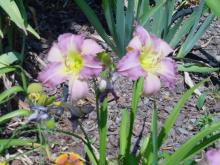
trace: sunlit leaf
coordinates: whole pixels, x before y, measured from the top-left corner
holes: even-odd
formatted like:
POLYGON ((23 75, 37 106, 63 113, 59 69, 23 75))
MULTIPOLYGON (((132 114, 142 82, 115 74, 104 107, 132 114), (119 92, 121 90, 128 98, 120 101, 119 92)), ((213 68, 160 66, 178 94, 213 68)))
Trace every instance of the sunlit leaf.
POLYGON ((216 16, 220 17, 220 1, 218 0, 206 0, 206 3, 209 8, 211 8, 211 9, 216 16))
POLYGON ((6 114, 0 117, 0 124, 14 117, 25 116, 31 115, 29 114, 31 113, 30 110, 23 109, 19 109, 19 110, 14 111, 6 114))
POLYGON ((8 66, 15 62, 19 60, 20 56, 20 54, 16 52, 10 52, 0 55, 0 68, 8 66))

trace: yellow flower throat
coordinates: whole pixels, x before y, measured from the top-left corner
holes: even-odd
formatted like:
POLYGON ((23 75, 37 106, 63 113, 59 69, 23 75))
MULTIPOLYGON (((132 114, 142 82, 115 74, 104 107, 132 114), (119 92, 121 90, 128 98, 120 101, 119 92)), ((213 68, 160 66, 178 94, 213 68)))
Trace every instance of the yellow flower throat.
POLYGON ((139 61, 142 68, 146 71, 151 73, 155 73, 160 67, 160 53, 159 53, 152 51, 152 50, 150 46, 145 46, 142 50, 140 55, 139 57, 139 61))
POLYGON ((69 51, 65 60, 65 68, 66 72, 71 74, 75 74, 79 73, 82 68, 84 64, 83 58, 82 58, 80 54, 74 51, 69 51))

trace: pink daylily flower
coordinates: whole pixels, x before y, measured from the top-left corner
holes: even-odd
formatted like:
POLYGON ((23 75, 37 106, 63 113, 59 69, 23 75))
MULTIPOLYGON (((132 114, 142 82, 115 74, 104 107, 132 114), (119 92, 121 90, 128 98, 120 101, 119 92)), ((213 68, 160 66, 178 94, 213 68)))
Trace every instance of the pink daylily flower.
POLYGON ((95 76, 96 76, 102 71, 103 67, 101 62, 96 59, 96 54, 104 50, 94 41, 90 39, 85 39, 80 35, 75 35, 70 33, 66 33, 59 36, 57 42, 53 44, 48 54, 47 60, 48 58, 49 63, 45 70, 39 73, 38 79, 46 86, 50 88, 56 87, 57 85, 66 81, 69 81, 69 89, 72 100, 75 101, 87 95, 88 91, 89 91, 87 82, 85 81, 95 76))
POLYGON ((149 96, 158 92, 161 86, 161 80, 164 82, 165 86, 172 87, 174 86, 176 78, 176 64, 171 58, 167 57, 173 50, 166 42, 149 33, 142 27, 138 25, 135 30, 133 34, 133 39, 129 43, 127 49, 127 53, 119 62, 116 67, 118 73, 124 76, 128 77, 132 80, 136 80, 143 75, 144 80, 143 95, 149 96))
POLYGON ((207 151, 206 155, 206 159, 207 159, 209 165, 220 165, 220 150, 212 149, 208 151, 207 151))

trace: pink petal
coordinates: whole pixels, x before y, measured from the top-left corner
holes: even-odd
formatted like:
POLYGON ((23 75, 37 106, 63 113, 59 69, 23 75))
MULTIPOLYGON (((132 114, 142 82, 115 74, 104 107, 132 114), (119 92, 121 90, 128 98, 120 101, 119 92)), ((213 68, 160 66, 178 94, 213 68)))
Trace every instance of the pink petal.
POLYGON ((87 56, 83 56, 84 60, 84 64, 82 70, 80 72, 80 76, 84 78, 85 79, 89 79, 100 74, 101 71, 102 73, 103 68, 102 63, 95 58, 94 56, 89 56, 89 55, 87 56))
POLYGON ((163 81, 164 81, 165 85, 165 86, 170 87, 174 87, 177 77, 177 68, 176 64, 172 59, 167 57, 168 58, 164 58, 160 63, 161 65, 160 69, 157 72, 163 81))
POLYGON ((69 83, 70 93, 71 99, 72 101, 76 101, 84 97, 88 94, 89 90, 88 85, 86 81, 81 80, 74 78, 76 79, 72 78, 74 79, 70 79, 69 83))
POLYGON ((64 60, 64 56, 61 52, 57 44, 55 42, 49 51, 48 56, 47 58, 49 62, 62 62, 64 60))
POLYGON ((134 36, 133 38, 129 43, 127 49, 128 51, 133 50, 141 50, 142 46, 142 44, 138 36, 134 36))
POLYGON ((138 56, 139 58, 139 52, 137 51, 131 51, 127 53, 118 63, 116 67, 118 73, 131 79, 132 80, 137 80, 139 77, 144 76, 145 72, 141 67, 139 61, 138 56))
POLYGON ((150 96, 154 94, 160 90, 161 84, 160 80, 157 76, 150 73, 145 77, 144 83, 143 94, 143 95, 148 96, 150 96))
POLYGON ((96 56, 96 54, 103 51, 102 47, 99 45, 94 41, 90 39, 86 39, 86 41, 85 39, 82 45, 81 52, 82 55, 91 55, 96 56))
POLYGON ((138 25, 137 25, 133 34, 135 36, 139 37, 139 38, 142 43, 142 45, 150 44, 151 43, 151 39, 150 35, 142 26, 138 25))
POLYGON ((219 165, 220 163, 220 151, 215 149, 212 149, 208 151, 207 150, 206 157, 208 161, 209 165, 219 165))
POLYGON ((157 36, 151 35, 150 35, 153 45, 153 49, 157 52, 161 52, 162 57, 164 57, 168 55, 172 52, 173 52, 173 50, 170 45, 161 39, 156 37, 157 36))
POLYGON ((66 74, 62 73, 63 69, 63 65, 60 63, 52 63, 47 66, 47 67, 44 71, 40 72, 37 79, 42 82, 44 86, 51 88, 55 88, 57 85, 62 83, 68 78, 66 74))
POLYGON ((81 49, 83 42, 83 37, 80 35, 76 35, 69 33, 65 33, 61 35, 58 38, 58 43, 57 43, 62 53, 65 54, 70 50, 76 51, 79 52, 81 51, 81 49))

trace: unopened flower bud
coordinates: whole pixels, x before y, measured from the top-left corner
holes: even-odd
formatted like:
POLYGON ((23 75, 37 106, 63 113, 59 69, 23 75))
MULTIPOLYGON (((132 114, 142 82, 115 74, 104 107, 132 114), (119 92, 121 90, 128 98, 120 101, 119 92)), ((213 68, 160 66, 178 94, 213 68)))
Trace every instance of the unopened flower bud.
POLYGON ((101 92, 105 91, 105 90, 107 86, 107 81, 103 79, 99 82, 99 89, 101 92))

